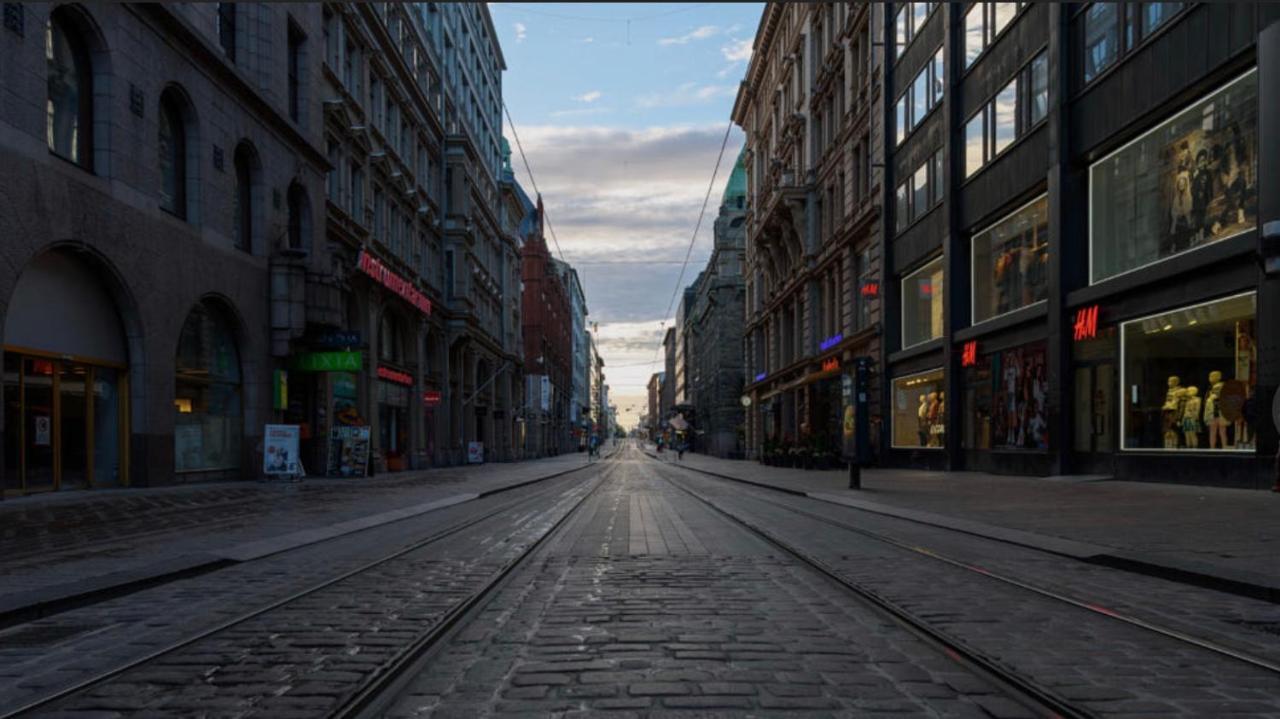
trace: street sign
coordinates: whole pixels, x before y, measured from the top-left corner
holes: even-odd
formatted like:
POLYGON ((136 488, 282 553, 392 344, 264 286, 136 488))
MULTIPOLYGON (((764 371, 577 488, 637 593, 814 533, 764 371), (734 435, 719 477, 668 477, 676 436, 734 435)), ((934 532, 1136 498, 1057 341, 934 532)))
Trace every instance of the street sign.
POLYGON ((439 406, 442 400, 442 393, 439 391, 428 390, 423 392, 423 401, 425 406, 430 407, 434 407, 439 406))

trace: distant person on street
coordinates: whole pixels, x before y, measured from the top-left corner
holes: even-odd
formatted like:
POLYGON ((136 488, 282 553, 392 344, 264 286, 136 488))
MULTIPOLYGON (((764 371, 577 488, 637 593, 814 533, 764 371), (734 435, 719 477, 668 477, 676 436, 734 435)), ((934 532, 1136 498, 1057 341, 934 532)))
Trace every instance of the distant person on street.
POLYGON ((678 461, 683 459, 683 455, 688 448, 688 444, 687 441, 683 441, 677 445, 677 459, 678 461))
POLYGON ((598 435, 593 434, 590 438, 588 448, 588 462, 594 457, 597 457, 599 452, 599 444, 600 444, 598 435))

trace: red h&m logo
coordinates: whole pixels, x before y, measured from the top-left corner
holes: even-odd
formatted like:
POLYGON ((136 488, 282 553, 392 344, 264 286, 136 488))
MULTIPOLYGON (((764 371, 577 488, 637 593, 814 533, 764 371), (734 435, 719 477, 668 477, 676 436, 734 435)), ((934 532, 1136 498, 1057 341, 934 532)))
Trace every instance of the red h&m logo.
POLYGON ((1074 325, 1074 331, 1073 336, 1075 341, 1079 341, 1096 338, 1097 334, 1097 325, 1099 306, 1095 305, 1086 308, 1082 308, 1076 311, 1074 325))
POLYGON ((977 365, 977 340, 967 342, 962 346, 961 361, 961 367, 969 367, 977 365))
POLYGON ((868 298, 874 298, 878 296, 879 292, 879 282, 869 281, 863 284, 860 291, 862 296, 868 298))
POLYGON ((840 362, 838 358, 832 357, 823 361, 822 366, 822 371, 827 372, 834 371, 840 369, 840 362))

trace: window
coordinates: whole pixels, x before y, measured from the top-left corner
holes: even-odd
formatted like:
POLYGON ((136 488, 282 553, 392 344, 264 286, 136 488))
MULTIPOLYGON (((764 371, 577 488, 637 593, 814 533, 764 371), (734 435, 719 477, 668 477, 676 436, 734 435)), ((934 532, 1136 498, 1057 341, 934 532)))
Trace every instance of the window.
POLYGON ((896 144, 901 144, 908 134, 920 124, 933 108, 939 105, 943 99, 944 85, 944 50, 940 48, 915 77, 906 93, 900 98, 895 108, 897 125, 896 130, 896 144))
POLYGON ((50 151, 72 162, 92 171, 93 99, 93 72, 87 47, 71 16, 72 10, 58 8, 51 13, 47 27, 45 40, 47 77, 46 132, 47 145, 50 151))
POLYGON ((175 470, 181 472, 239 469, 241 462, 242 410, 240 361, 233 327, 225 311, 210 302, 202 302, 191 311, 180 332, 175 367, 175 426, 174 430, 175 470))
POLYGON ((1185 8, 1189 4, 1178 2, 1123 2, 1109 3, 1097 2, 1089 5, 1076 21, 1083 65, 1082 80, 1087 84, 1111 67, 1122 57, 1133 50, 1185 8))
POLYGON ((236 41, 237 19, 237 8, 235 2, 223 2, 216 5, 218 39, 225 54, 230 61, 235 62, 237 46, 236 41))
POLYGON ((300 184, 295 182, 289 188, 287 198, 288 222, 287 226, 288 248, 294 250, 305 250, 309 245, 310 226, 309 205, 304 188, 300 184))
POLYGON ((1257 353, 1256 294, 1248 293, 1125 322, 1121 324, 1122 390, 1121 434, 1124 450, 1254 452, 1254 428, 1244 406, 1257 392, 1258 372, 1257 353))
POLYGON ((970 177, 1029 131, 1047 115, 1047 55, 1041 53, 1017 73, 995 97, 970 118, 965 128, 965 176, 970 177))
POLYGON ((1254 70, 1208 95, 1090 167, 1090 278, 1095 283, 1255 228, 1257 224, 1258 72, 1254 70))
POLYGON ((900 185, 897 191, 897 212, 895 218, 897 231, 901 231, 924 215, 943 198, 942 186, 944 166, 942 159, 943 150, 939 149, 917 167, 907 180, 900 185))
POLYGON ((1019 2, 979 2, 973 4, 965 14, 964 23, 965 68, 970 67, 985 50, 992 45, 1001 32, 1009 26, 1025 3, 1019 2))
POLYGON ((289 117, 296 122, 300 121, 302 101, 301 96, 301 88, 302 56, 305 37, 301 31, 291 22, 288 27, 288 52, 287 71, 288 107, 289 117))
POLYGON ((944 277, 942 258, 940 257, 902 279, 902 347, 906 348, 941 337, 943 333, 944 277))
POLYGON ((945 374, 942 367, 917 374, 893 378, 892 433, 892 446, 896 448, 945 448, 946 405, 945 388, 945 374))
POLYGON ((247 142, 241 142, 236 148, 234 160, 235 180, 236 181, 233 212, 233 240, 235 248, 252 253, 255 208, 253 201, 254 195, 253 186, 257 169, 257 155, 247 142))
POLYGON ((1000 220, 994 225, 974 235, 971 248, 972 255, 973 323, 976 324, 1046 299, 1048 287, 1048 196, 1043 196, 1000 220))
POLYGON ((1007 449, 1047 450, 1049 438, 1047 403, 1048 392, 1046 343, 1042 341, 976 357, 975 365, 964 368, 963 379, 964 422, 961 445, 967 449, 1007 449))
POLYGON ((173 90, 169 89, 162 94, 158 113, 158 151, 160 186, 160 207, 181 218, 186 218, 187 193, 186 188, 186 138, 181 105, 173 90))
POLYGON ((918 33, 927 20, 930 13, 938 3, 932 2, 903 2, 897 4, 898 11, 895 17, 895 45, 894 58, 900 58, 907 47, 918 33))
POLYGON ((349 197, 348 214, 363 227, 367 221, 365 216, 363 191, 364 187, 363 173, 360 165, 352 161, 350 171, 351 191, 349 197))
POLYGON ((1097 2, 1090 5, 1084 14, 1084 78, 1086 83, 1091 81, 1110 66, 1118 58, 1120 50, 1119 24, 1120 4, 1097 2))
POLYGON ((385 245, 387 241, 385 225, 385 205, 381 188, 375 185, 373 196, 373 210, 374 214, 373 231, 373 236, 375 240, 385 245))

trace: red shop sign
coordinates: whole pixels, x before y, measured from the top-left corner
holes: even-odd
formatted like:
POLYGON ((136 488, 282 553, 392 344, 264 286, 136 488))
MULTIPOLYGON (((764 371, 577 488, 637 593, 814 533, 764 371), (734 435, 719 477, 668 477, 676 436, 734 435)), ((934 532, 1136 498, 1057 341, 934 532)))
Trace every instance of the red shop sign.
POLYGON ((412 283, 393 272, 365 250, 361 250, 358 259, 358 266, 361 271, 372 278, 380 284, 401 297, 427 315, 431 315, 431 301, 414 287, 412 283))
POLYGON ((442 398, 442 393, 439 391, 433 391, 429 390, 423 392, 422 398, 425 406, 430 407, 434 407, 440 405, 442 398))
POLYGON ((967 342, 962 346, 961 361, 961 367, 967 367, 976 366, 977 362, 977 340, 967 342))
POLYGON ((383 366, 378 366, 376 373, 378 378, 399 384, 410 386, 414 383, 413 377, 407 373, 383 366))
POLYGON ((822 366, 822 371, 827 372, 838 370, 840 367, 840 360, 834 356, 823 361, 822 366))
POLYGON ((1077 310, 1075 314, 1073 337, 1075 341, 1079 341, 1096 338, 1097 331, 1099 308, 1098 304, 1088 307, 1077 310))

